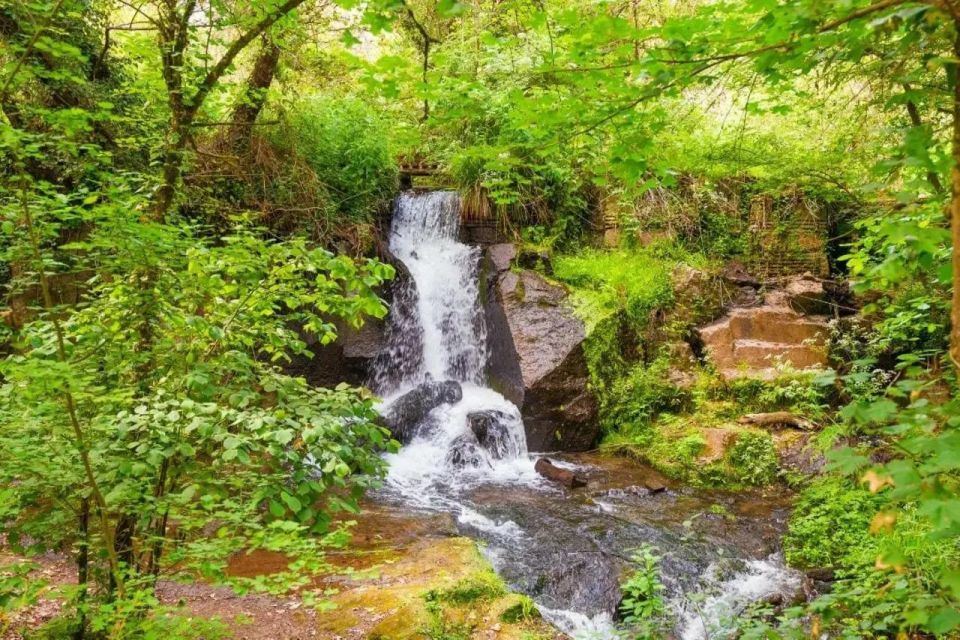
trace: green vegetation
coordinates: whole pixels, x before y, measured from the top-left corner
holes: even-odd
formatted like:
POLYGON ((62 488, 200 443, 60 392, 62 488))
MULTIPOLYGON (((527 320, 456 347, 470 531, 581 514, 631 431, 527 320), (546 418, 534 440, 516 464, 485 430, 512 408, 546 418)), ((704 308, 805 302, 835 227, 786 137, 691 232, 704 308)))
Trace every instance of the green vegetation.
POLYGON ((791 520, 788 532, 784 540, 785 554, 790 565, 807 568, 845 566, 850 556, 863 556, 862 546, 869 537, 870 525, 880 503, 876 496, 863 488, 851 485, 835 478, 827 478, 814 483, 803 491, 795 506, 797 515, 791 520))
POLYGON ((662 595, 665 589, 659 577, 659 558, 652 547, 645 546, 636 550, 631 556, 633 571, 621 585, 623 596, 620 606, 620 613, 626 626, 638 637, 656 637, 664 631, 666 604, 662 595))
MULTIPOLYGON (((559 0, 196 3, 192 0, 37 0, 0 3, 0 277, 6 302, 0 334, 0 535, 15 560, 0 573, 0 635, 8 634, 9 613, 33 604, 44 592, 29 570, 32 558, 52 551, 70 558, 77 579, 62 591, 60 613, 41 634, 78 638, 216 637, 225 630, 189 622, 157 599, 158 579, 193 580, 273 593, 300 592, 309 604, 324 600, 312 581, 329 569, 325 552, 349 544, 349 515, 385 472, 381 454, 396 446, 379 426, 369 393, 347 386, 314 389, 285 364, 388 312, 380 295, 395 270, 381 262, 383 215, 400 184, 400 164, 435 170, 429 180, 461 190, 467 215, 493 222, 504 236, 553 253, 554 279, 571 287, 575 308, 588 327, 585 358, 600 405, 604 444, 694 483, 737 489, 789 480, 801 488, 784 549, 796 566, 834 569, 839 579, 828 596, 745 623, 741 637, 954 638, 960 628, 960 413, 956 369, 960 360, 960 253, 953 246, 960 223, 959 9, 949 0, 817 0, 660 3, 559 0), (701 357, 692 329, 715 319, 740 291, 720 274, 732 258, 760 277, 809 269, 851 281, 857 314, 833 321, 828 351, 835 373, 815 376, 782 367, 773 380, 727 380, 701 357), (810 422, 809 449, 825 457, 823 477, 810 482, 787 470, 785 435, 737 422, 747 412, 789 411, 810 422), (285 555, 286 570, 250 579, 231 574, 230 559, 257 549, 285 555)), ((444 609, 503 595, 493 576, 479 577, 430 595, 431 637, 463 637, 471 631, 445 618, 444 609)), ((656 559, 647 549, 627 589, 634 620, 659 617, 656 559)), ((523 602, 509 617, 527 618, 523 602)))

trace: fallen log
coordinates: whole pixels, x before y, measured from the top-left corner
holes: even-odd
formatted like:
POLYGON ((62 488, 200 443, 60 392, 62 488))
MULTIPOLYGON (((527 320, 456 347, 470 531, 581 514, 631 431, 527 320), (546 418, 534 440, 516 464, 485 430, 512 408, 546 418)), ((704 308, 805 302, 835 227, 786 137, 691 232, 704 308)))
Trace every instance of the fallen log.
POLYGON ((539 458, 535 464, 535 471, 547 479, 571 488, 576 488, 586 486, 587 481, 573 472, 573 471, 555 466, 548 458, 539 458))
POLYGON ((810 431, 815 429, 817 425, 809 420, 785 411, 775 412, 750 414, 746 414, 740 417, 737 421, 739 424, 759 426, 764 427, 783 427, 794 428, 805 431, 810 431))

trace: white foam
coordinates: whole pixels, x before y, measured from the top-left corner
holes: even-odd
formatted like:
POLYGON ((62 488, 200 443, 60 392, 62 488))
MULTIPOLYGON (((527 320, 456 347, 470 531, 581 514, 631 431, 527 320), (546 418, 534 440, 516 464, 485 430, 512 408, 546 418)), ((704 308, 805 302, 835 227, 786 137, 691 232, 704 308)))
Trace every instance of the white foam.
POLYGON ((464 525, 480 530, 497 537, 512 540, 518 540, 524 536, 522 529, 514 522, 510 520, 496 521, 470 508, 462 506, 458 518, 458 522, 464 525))
POLYGON ((540 605, 536 605, 543 617, 554 626, 575 640, 607 640, 618 636, 613 620, 609 613, 601 613, 591 616, 569 610, 553 609, 540 605))
POLYGON ((698 595, 687 596, 678 606, 680 622, 679 627, 681 640, 705 640, 709 638, 723 638, 735 631, 737 617, 750 604, 778 594, 790 595, 796 592, 801 584, 801 577, 799 573, 786 567, 781 557, 775 554, 766 559, 749 561, 745 569, 727 580, 714 580, 711 575, 717 571, 713 565, 707 571, 708 588, 698 595))

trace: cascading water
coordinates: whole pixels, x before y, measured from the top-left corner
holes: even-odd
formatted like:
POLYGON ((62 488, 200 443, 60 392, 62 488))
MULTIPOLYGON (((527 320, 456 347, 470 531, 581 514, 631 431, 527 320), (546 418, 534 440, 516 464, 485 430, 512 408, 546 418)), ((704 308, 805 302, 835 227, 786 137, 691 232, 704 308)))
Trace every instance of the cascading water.
MULTIPOLYGON (((396 199, 389 246, 401 265, 387 329, 387 344, 374 364, 370 385, 384 399, 380 409, 385 415, 400 414, 404 419, 390 426, 402 429, 404 445, 398 453, 388 455, 389 469, 385 488, 378 495, 387 502, 455 515, 460 531, 485 541, 484 553, 512 588, 532 595, 545 619, 575 638, 620 638, 612 619, 620 599, 619 578, 627 568, 630 550, 650 543, 663 554, 662 575, 676 615, 678 638, 693 640, 709 637, 751 600, 796 582, 779 561, 764 560, 771 550, 765 544, 753 550, 760 529, 781 530, 783 514, 754 520, 748 508, 735 525, 707 514, 710 505, 726 497, 665 492, 655 496, 636 489, 644 483, 629 476, 637 470, 617 472, 622 488, 587 488, 569 494, 543 482, 532 468, 519 409, 497 392, 483 386, 489 351, 478 285, 480 249, 458 242, 459 197, 453 192, 407 193, 396 199), (742 558, 747 564, 728 581, 718 579, 715 558, 742 558), (683 594, 700 593, 693 601, 683 594)), ((595 474, 598 467, 578 466, 582 473, 595 474)))
POLYGON ((454 192, 437 191, 424 193, 406 192, 396 200, 390 236, 390 249, 410 274, 403 303, 393 305, 387 349, 374 365, 373 386, 384 399, 383 411, 389 411, 393 401, 429 382, 452 381, 459 384, 463 397, 457 402, 440 404, 410 429, 412 437, 399 453, 390 457, 389 486, 401 494, 430 508, 449 507, 450 489, 480 481, 531 479, 534 475, 527 454, 525 434, 518 408, 484 384, 487 355, 486 329, 480 304, 478 281, 480 249, 459 242, 459 196, 454 192))

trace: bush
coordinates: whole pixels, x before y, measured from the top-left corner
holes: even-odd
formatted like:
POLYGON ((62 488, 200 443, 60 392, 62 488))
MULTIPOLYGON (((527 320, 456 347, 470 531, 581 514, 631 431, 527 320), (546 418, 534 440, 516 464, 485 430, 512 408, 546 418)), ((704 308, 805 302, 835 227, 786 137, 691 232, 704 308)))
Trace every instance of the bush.
POLYGON ((728 454, 728 460, 733 470, 735 477, 740 481, 750 485, 760 486, 770 484, 775 479, 778 469, 778 456, 772 438, 767 432, 760 432, 746 431, 738 434, 735 444, 731 448, 728 454))
POLYGON ((389 142, 389 125, 370 106, 356 98, 337 98, 325 96, 314 96, 299 102, 286 117, 285 125, 274 132, 272 142, 282 148, 292 149, 303 158, 316 174, 328 194, 332 213, 354 222, 370 222, 379 208, 387 206, 397 189, 398 169, 389 142))
POLYGON ((603 410, 602 419, 607 430, 632 431, 646 426, 658 415, 665 412, 679 412, 690 404, 690 393, 670 382, 667 377, 671 365, 667 359, 661 357, 648 366, 641 363, 634 366, 625 377, 615 381, 606 397, 600 399, 603 410))
POLYGON ((870 542, 869 528, 871 519, 878 509, 879 498, 864 489, 853 486, 839 478, 828 478, 815 483, 802 492, 795 505, 784 542, 785 555, 789 564, 800 567, 833 567, 848 564, 851 554, 858 553, 865 542, 870 542))

